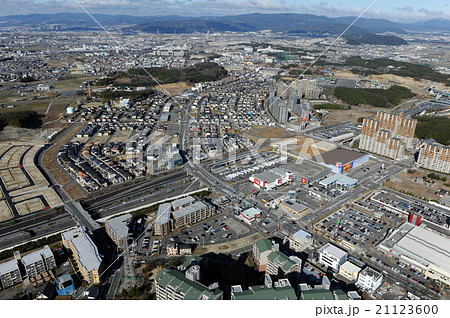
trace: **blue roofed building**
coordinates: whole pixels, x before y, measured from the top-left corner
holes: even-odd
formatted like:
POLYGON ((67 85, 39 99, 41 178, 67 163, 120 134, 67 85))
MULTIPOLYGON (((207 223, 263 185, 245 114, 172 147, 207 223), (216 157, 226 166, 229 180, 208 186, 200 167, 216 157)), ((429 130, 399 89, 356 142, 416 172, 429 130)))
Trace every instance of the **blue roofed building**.
POLYGON ((56 290, 58 295, 71 295, 75 294, 76 291, 73 280, 70 274, 66 274, 56 278, 56 290))

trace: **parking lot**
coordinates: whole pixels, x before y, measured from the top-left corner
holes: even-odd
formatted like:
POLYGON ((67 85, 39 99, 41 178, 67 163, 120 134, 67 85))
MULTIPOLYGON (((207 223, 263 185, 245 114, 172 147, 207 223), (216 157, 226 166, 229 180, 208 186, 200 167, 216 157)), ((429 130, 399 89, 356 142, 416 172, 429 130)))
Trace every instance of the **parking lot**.
POLYGON ((348 176, 356 179, 361 180, 371 176, 379 177, 380 176, 390 169, 392 165, 386 161, 385 166, 385 170, 381 169, 381 164, 378 160, 371 159, 370 160, 361 165, 349 170, 348 172, 348 176))
POLYGON ((226 215, 220 215, 188 229, 183 230, 171 237, 175 243, 176 242, 190 244, 194 244, 202 246, 207 245, 228 242, 237 239, 249 233, 251 229, 245 224, 226 215))
POLYGON ((401 219, 394 214, 388 211, 386 213, 377 215, 350 208, 346 209, 342 209, 333 214, 316 224, 316 229, 327 234, 332 237, 337 241, 344 243, 342 244, 349 247, 364 246, 368 246, 376 244, 383 238, 391 226, 401 221, 401 219))
POLYGON ((450 213, 443 210, 439 210, 432 206, 416 200, 409 200, 403 197, 389 193, 380 191, 370 197, 370 202, 365 201, 368 206, 373 209, 380 209, 383 211, 390 211, 407 216, 410 212, 423 217, 426 220, 439 226, 444 227, 448 224, 450 224, 450 213))
POLYGON ((329 140, 333 142, 336 141, 340 142, 342 140, 352 139, 352 137, 359 135, 361 132, 361 128, 357 125, 349 122, 329 127, 327 127, 313 130, 310 135, 329 140))
MULTIPOLYGON (((286 161, 286 159, 275 153, 271 152, 266 152, 259 155, 248 154, 247 156, 239 157, 236 163, 229 161, 226 159, 220 163, 216 164, 211 167, 211 171, 224 180, 229 181, 238 181, 248 179, 252 174, 260 172, 270 168, 281 167, 286 161)), ((287 160, 292 161, 292 158, 287 160)))

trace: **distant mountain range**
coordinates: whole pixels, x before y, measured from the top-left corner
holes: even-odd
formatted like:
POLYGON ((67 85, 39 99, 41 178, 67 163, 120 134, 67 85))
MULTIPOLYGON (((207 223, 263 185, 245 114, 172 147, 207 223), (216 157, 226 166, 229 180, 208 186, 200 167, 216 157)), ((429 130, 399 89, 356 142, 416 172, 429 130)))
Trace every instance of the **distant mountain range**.
MULTIPOLYGON (((118 26, 129 32, 172 33, 215 32, 233 31, 242 32, 268 30, 290 34, 340 34, 350 23, 354 22, 355 17, 347 17, 333 18, 308 14, 287 13, 273 14, 254 13, 250 14, 213 17, 152 16, 140 17, 125 15, 112 15, 94 14, 95 18, 104 26, 118 26)), ((438 19, 410 24, 398 23, 383 19, 361 18, 345 33, 351 35, 372 34, 390 31, 401 34, 411 30, 425 30, 450 31, 450 21, 438 19)), ((28 25, 49 25, 56 24, 78 29, 89 28, 98 28, 97 24, 87 15, 83 13, 61 13, 59 14, 37 14, 6 16, 0 17, 0 24, 13 26, 28 25)))

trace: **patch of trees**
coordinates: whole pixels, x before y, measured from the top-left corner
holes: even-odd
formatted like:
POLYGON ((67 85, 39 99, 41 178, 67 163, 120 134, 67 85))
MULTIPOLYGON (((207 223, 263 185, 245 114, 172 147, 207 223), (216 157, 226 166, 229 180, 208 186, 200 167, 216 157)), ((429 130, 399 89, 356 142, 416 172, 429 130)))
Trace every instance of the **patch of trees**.
POLYGON ((101 86, 110 85, 114 84, 114 78, 108 77, 104 78, 102 78, 97 80, 97 85, 101 86))
POLYGON ((435 173, 429 173, 425 178, 425 176, 423 177, 425 181, 426 177, 427 177, 434 180, 441 180, 445 182, 447 181, 447 177, 442 177, 441 179, 440 175, 439 175, 435 173))
POLYGON ((147 98, 155 93, 156 92, 152 89, 145 89, 147 90, 139 91, 118 91, 106 90, 100 93, 100 94, 102 98, 111 100, 120 98, 121 97, 129 98, 133 101, 147 98))
POLYGON ((10 126, 22 128, 36 128, 41 126, 42 122, 39 115, 34 111, 14 111, 12 112, 8 112, 0 113, 0 128, 3 128, 5 126, 10 126))
POLYGON ((382 58, 365 60, 358 56, 347 58, 346 65, 367 68, 378 72, 413 78, 416 80, 424 79, 436 82, 444 83, 445 85, 450 86, 450 76, 438 72, 426 65, 398 61, 382 58))
POLYGON ((334 93, 335 97, 351 105, 358 105, 363 104, 370 105, 376 107, 382 107, 387 108, 399 104, 401 100, 411 98, 415 95, 407 88, 396 85, 392 85, 389 89, 385 90, 381 89, 369 89, 355 88, 339 87, 335 88, 334 93))
POLYGON ((228 72, 221 66, 213 62, 202 62, 204 63, 199 63, 184 69, 168 69, 160 67, 155 67, 143 69, 141 68, 136 68, 128 70, 128 75, 132 77, 132 81, 142 83, 142 80, 148 84, 156 85, 151 76, 157 79, 159 83, 163 84, 181 82, 186 82, 195 83, 219 80, 227 76, 228 72), (140 79, 136 79, 137 76, 140 79))
POLYGON ((314 104, 313 107, 315 109, 336 109, 343 110, 349 108, 345 105, 339 104, 327 103, 324 103, 320 104, 314 104))
POLYGON ((20 82, 28 83, 29 82, 33 82, 37 80, 33 77, 31 76, 27 76, 22 78, 21 77, 20 82))
POLYGON ((415 137, 423 139, 431 138, 444 145, 450 145, 450 119, 443 117, 437 117, 422 116, 416 117, 417 121, 417 124, 415 132, 415 137))
POLYGON ((391 45, 395 46, 402 45, 407 45, 408 42, 401 38, 396 36, 390 35, 365 34, 352 34, 344 36, 348 45, 354 45, 368 44, 377 45, 391 45))

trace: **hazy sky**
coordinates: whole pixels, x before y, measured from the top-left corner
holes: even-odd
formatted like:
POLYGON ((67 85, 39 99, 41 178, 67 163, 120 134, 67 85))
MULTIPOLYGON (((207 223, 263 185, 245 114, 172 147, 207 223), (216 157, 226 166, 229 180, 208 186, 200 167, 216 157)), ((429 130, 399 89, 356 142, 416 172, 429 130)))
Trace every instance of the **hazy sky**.
MULTIPOLYGON (((92 13, 141 15, 150 16, 159 15, 208 16, 250 13, 254 12, 269 13, 293 12, 300 13, 307 13, 334 17, 338 16, 359 15, 373 0, 308 1, 304 0, 78 0, 92 13)), ((384 18, 396 21, 407 22, 440 18, 450 19, 450 0, 378 0, 363 17, 384 18)), ((82 12, 75 0, 0 0, 0 15, 9 15, 39 13, 77 12, 82 12)))

